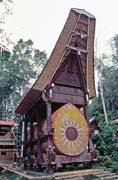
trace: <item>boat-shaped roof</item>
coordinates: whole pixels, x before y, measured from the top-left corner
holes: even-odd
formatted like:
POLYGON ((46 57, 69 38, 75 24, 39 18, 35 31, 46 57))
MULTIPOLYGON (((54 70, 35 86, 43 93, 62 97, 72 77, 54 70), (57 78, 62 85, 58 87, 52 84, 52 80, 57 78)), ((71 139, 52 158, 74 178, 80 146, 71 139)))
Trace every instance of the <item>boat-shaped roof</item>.
POLYGON ((25 96, 22 100, 20 104, 16 109, 16 113, 21 114, 25 114, 31 107, 34 102, 39 98, 41 94, 44 90, 51 82, 56 72, 68 55, 70 53, 73 51, 77 51, 80 54, 86 54, 86 78, 85 76, 88 92, 89 90, 89 99, 95 96, 94 72, 94 43, 95 23, 95 18, 93 15, 82 9, 71 8, 69 15, 62 31, 53 50, 47 63, 36 81, 32 87, 25 96), (81 41, 87 38, 87 47, 84 49, 77 47, 73 46, 77 40, 79 36, 80 37, 81 41), (81 25, 81 29, 79 29, 80 24, 81 25))

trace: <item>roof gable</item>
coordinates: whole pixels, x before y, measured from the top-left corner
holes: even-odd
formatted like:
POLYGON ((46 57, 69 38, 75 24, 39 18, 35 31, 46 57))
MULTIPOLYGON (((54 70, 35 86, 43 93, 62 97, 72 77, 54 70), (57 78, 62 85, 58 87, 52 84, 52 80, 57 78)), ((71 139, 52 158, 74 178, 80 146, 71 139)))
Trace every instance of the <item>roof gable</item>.
POLYGON ((70 54, 60 67, 58 71, 57 71, 55 76, 54 79, 53 83, 56 84, 75 87, 82 88, 81 76, 79 70, 78 66, 79 67, 77 60, 76 54, 70 54))
POLYGON ((82 9, 77 9, 73 8, 70 12, 64 27, 55 46, 49 59, 47 63, 39 77, 24 99, 22 100, 20 104, 16 110, 16 113, 22 114, 26 113, 26 112, 36 100, 44 90, 51 82, 56 73, 60 66, 65 60, 72 50, 77 52, 84 60, 86 60, 85 79, 86 79, 87 89, 89 89, 89 97, 91 98, 95 96, 94 74, 94 41, 95 21, 95 17, 86 11, 82 9), (32 94, 36 91, 37 92, 38 90, 38 97, 32 94), (32 97, 31 101, 29 98, 27 97, 32 96, 32 97), (27 99, 29 99, 28 102, 27 104, 27 99))

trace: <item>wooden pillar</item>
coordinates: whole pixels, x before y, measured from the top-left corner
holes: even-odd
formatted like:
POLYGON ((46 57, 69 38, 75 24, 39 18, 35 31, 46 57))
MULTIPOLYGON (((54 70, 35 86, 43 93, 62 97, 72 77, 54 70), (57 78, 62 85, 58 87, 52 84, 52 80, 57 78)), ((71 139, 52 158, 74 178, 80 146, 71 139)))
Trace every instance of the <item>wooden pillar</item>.
POLYGON ((46 170, 47 173, 51 173, 54 172, 54 166, 51 162, 51 149, 49 148, 52 148, 53 142, 52 144, 51 131, 52 126, 51 128, 51 122, 52 108, 50 99, 51 93, 50 89, 48 89, 43 95, 43 99, 46 103, 46 113, 47 117, 46 115, 47 125, 48 137, 48 141, 47 154, 48 162, 45 170, 46 170))
POLYGON ((40 142, 41 144, 40 139, 41 132, 40 125, 41 115, 40 117, 38 106, 36 107, 37 119, 37 153, 38 165, 41 164, 42 164, 43 160, 42 154, 41 151, 41 145, 40 142))
POLYGON ((89 126, 89 117, 88 110, 88 106, 86 104, 84 107, 84 112, 85 118, 89 126))
POLYGON ((47 170, 45 170, 49 173, 55 172, 54 171, 54 166, 51 161, 52 161, 51 155, 52 157, 51 153, 51 149, 49 148, 51 148, 53 144, 52 145, 51 133, 50 135, 51 131, 51 115, 52 111, 51 106, 51 102, 49 100, 46 102, 47 108, 47 123, 48 137, 48 146, 47 153, 48 161, 47 170))
MULTIPOLYGON (((22 123, 22 140, 20 141, 24 142, 24 135, 25 127, 24 126, 25 122, 25 118, 23 118, 22 123)), ((23 157, 24 153, 23 155, 24 145, 22 142, 21 147, 21 157, 23 157)))
MULTIPOLYGON (((89 124, 89 120, 88 107, 89 96, 87 88, 87 84, 85 78, 84 72, 83 71, 81 59, 79 54, 77 51, 77 56, 78 66, 81 77, 82 82, 82 86, 83 88, 82 89, 84 93, 84 97, 85 103, 83 108, 84 110, 84 116, 87 123, 90 128, 89 124)), ((90 141, 88 144, 88 152, 90 152, 90 141)))
POLYGON ((89 117, 88 108, 89 96, 88 92, 84 92, 86 93, 84 95, 85 99, 84 112, 85 118, 89 126, 89 117))
POLYGON ((52 114, 51 106, 51 102, 48 100, 46 103, 47 108, 46 106, 47 114, 47 123, 48 137, 48 147, 52 145, 50 137, 51 123, 51 112, 52 114))
POLYGON ((30 155, 34 154, 33 153, 33 121, 31 117, 30 118, 30 155))
POLYGON ((23 156, 27 156, 27 117, 26 117, 22 120, 24 120, 24 143, 23 156))
POLYGON ((82 84, 82 89, 84 93, 84 96, 85 104, 83 108, 84 108, 84 115, 87 122, 89 125, 89 121, 88 108, 88 102, 89 98, 88 95, 87 86, 84 73, 83 70, 81 59, 78 51, 77 54, 77 58, 79 71, 81 76, 82 84))

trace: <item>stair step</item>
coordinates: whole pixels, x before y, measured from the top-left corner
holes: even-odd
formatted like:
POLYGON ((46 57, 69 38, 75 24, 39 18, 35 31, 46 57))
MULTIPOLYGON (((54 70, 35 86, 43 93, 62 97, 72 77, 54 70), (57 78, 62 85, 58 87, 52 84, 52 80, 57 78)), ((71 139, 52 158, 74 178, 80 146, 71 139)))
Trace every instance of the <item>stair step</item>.
MULTIPOLYGON (((93 180, 118 180, 118 176, 114 175, 116 176, 105 177, 93 176, 92 175, 91 180, 95 179, 93 180)), ((86 176, 82 177, 78 177, 72 179, 74 180, 86 180, 84 179, 88 177, 86 176)), ((57 180, 62 180, 62 178, 61 178, 57 180)), ((68 178, 64 179, 67 180, 68 180, 68 178)))
POLYGON ((105 171, 101 170, 102 171, 96 170, 83 170, 85 171, 81 170, 83 171, 75 171, 67 172, 59 173, 55 173, 56 178, 57 177, 60 176, 58 177, 65 176, 72 175, 70 176, 77 174, 77 175, 80 174, 80 175, 83 174, 87 174, 98 173, 102 173, 106 172, 104 173, 108 172, 109 174, 109 171, 105 171))
MULTIPOLYGON (((59 176, 59 178, 62 177, 62 179, 66 177, 68 177, 68 179, 69 179, 73 178, 77 176, 77 177, 80 176, 92 174, 99 175, 105 175, 103 176, 108 175, 109 175, 109 172, 103 172, 100 171, 96 172, 84 172, 80 173, 80 172, 72 174, 65 174, 61 175, 61 174, 57 176, 58 175, 55 176, 57 180, 59 176)), ((112 174, 113 174, 113 173, 112 172, 112 174)))
POLYGON ((117 179, 118 180, 118 175, 113 175, 115 176, 109 176, 105 178, 101 178, 101 180, 116 180, 117 179))
POLYGON ((76 180, 85 180, 86 177, 86 180, 88 175, 88 178, 91 178, 91 180, 93 179, 96 180, 116 180, 116 179, 118 180, 118 175, 117 175, 114 173, 108 172, 110 171, 96 170, 84 170, 80 171, 76 171, 59 173, 55 173, 55 179, 58 180, 71 180, 69 179, 76 180))

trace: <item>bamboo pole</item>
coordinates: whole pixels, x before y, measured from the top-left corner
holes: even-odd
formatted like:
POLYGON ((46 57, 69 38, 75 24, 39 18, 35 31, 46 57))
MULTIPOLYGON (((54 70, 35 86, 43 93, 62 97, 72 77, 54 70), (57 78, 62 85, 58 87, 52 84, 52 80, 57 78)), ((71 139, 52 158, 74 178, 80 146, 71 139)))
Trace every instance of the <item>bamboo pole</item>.
POLYGON ((105 101, 104 100, 103 89, 102 80, 100 72, 97 70, 98 77, 100 88, 100 92, 102 103, 104 114, 105 120, 108 125, 108 118, 106 110, 105 101))

